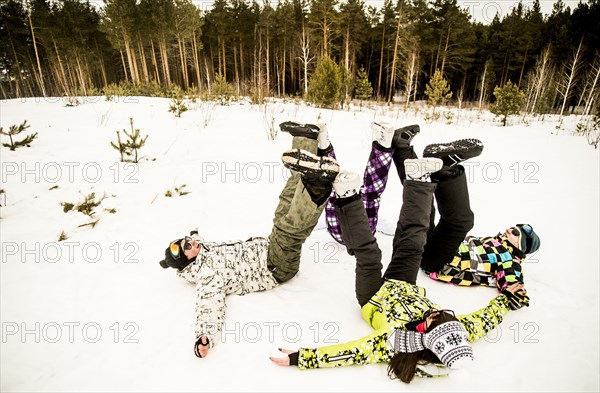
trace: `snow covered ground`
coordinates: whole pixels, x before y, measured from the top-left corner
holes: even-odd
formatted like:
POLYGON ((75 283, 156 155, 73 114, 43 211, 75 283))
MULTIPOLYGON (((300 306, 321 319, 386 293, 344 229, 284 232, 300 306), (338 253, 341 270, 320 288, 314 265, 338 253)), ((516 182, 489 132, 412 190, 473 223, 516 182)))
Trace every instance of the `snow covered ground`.
MULTIPOLYGON (((577 118, 568 116, 562 130, 556 131, 557 118, 533 119, 503 128, 487 112, 455 111, 451 121, 424 122, 424 108, 405 112, 386 107, 331 111, 280 100, 263 107, 237 103, 227 107, 198 102, 178 119, 168 112, 169 99, 122 96, 109 103, 99 96, 78 107, 66 107, 60 99, 11 100, 0 103, 2 128, 27 120, 38 137, 29 148, 1 149, 1 243, 1 391, 535 391, 599 391, 599 153, 581 137, 571 135, 577 118), (467 165, 472 206, 476 219, 473 235, 492 235, 516 223, 530 222, 542 238, 542 248, 523 266, 532 306, 507 315, 501 327, 474 345, 475 365, 437 380, 416 379, 409 385, 387 378, 385 365, 303 371, 275 366, 268 360, 281 347, 317 346, 359 338, 372 330, 362 319, 354 295, 354 260, 330 238, 321 221, 304 246, 300 273, 293 280, 269 292, 227 297, 227 325, 222 341, 202 360, 193 355, 195 289, 158 264, 168 243, 196 226, 209 241, 233 240, 269 234, 278 194, 287 176, 279 155, 291 145, 291 136, 282 133, 272 142, 267 137, 269 126, 290 119, 327 122, 341 166, 362 173, 371 144, 370 121, 388 119, 399 125, 420 123, 422 132, 413 142, 418 153, 429 143, 476 136, 486 144, 482 156, 467 165), (128 129, 130 116, 143 135, 149 135, 140 165, 118 164, 119 154, 108 143, 116 140, 116 130, 128 129), (90 192, 107 196, 96 210, 97 227, 77 227, 92 220, 78 212, 64 213, 60 202, 80 203, 90 192), (165 197, 165 191, 184 185, 188 195, 165 197), (68 235, 67 241, 57 242, 62 230, 68 235)), ((433 282, 421 274, 419 281, 434 302, 463 314, 484 306, 497 292, 491 288, 460 288, 433 282)), ((401 183, 392 175, 382 201, 380 230, 393 231, 401 200, 401 183)), ((377 233, 385 260, 389 260, 392 237, 377 233)))

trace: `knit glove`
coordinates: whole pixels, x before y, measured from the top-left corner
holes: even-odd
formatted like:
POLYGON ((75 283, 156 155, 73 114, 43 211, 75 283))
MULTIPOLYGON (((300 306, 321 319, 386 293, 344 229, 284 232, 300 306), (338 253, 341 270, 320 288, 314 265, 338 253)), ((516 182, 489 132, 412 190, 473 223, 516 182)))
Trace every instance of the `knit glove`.
POLYGON ((526 292, 522 290, 518 291, 514 294, 505 289, 500 292, 508 298, 509 302, 509 306, 511 310, 516 310, 520 309, 525 306, 529 307, 529 297, 526 292))

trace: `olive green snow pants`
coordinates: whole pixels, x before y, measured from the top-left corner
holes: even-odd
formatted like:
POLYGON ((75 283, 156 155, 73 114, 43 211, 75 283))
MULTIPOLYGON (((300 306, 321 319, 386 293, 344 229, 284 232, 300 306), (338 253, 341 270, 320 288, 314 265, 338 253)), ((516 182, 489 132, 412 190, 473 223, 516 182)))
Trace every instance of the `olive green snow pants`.
MULTIPOLYGON (((326 200, 320 205, 316 205, 307 191, 298 173, 292 172, 279 197, 279 203, 275 211, 273 228, 269 238, 269 247, 267 259, 268 268, 279 283, 287 281, 294 277, 299 269, 302 245, 311 233, 326 205, 326 200)), ((292 149, 302 149, 317 154, 317 140, 301 137, 293 137, 292 149)))

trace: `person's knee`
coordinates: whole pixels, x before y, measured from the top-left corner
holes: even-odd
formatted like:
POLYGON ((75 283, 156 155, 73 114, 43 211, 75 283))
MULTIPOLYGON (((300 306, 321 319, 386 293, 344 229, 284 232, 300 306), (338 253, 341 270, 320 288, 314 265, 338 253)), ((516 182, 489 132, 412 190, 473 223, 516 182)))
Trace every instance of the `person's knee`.
POLYGON ((459 225, 460 225, 462 230, 465 234, 469 232, 474 226, 474 213, 470 210, 467 211, 469 212, 465 212, 463 216, 459 221, 459 225))
POLYGON ((299 269, 291 270, 292 271, 283 270, 275 268, 275 269, 271 271, 272 274, 278 283, 284 283, 292 279, 297 274, 298 270, 299 269))

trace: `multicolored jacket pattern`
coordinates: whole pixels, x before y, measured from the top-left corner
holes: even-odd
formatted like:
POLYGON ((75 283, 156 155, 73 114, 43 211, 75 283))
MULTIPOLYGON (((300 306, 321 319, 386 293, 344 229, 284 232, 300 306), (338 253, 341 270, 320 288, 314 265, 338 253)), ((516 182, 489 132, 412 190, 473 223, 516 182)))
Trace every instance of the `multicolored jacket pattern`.
POLYGON ((453 261, 443 266, 439 272, 428 272, 429 277, 436 280, 463 286, 483 285, 488 286, 496 286, 499 291, 516 282, 523 282, 522 263, 524 259, 518 249, 514 248, 502 234, 492 237, 478 237, 468 236, 459 247, 453 261))

